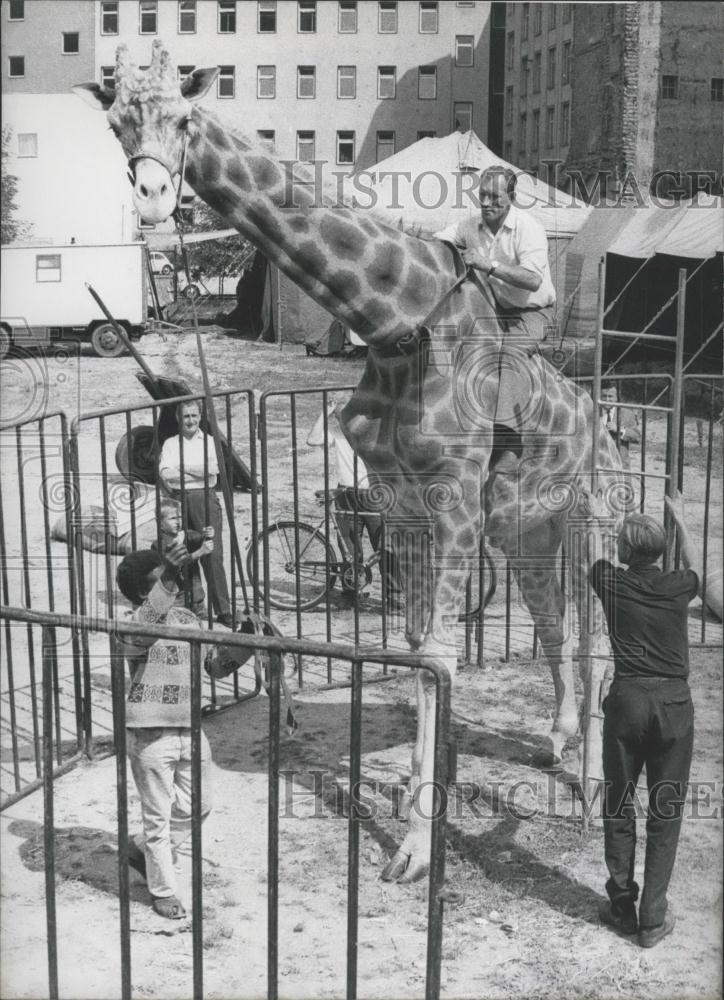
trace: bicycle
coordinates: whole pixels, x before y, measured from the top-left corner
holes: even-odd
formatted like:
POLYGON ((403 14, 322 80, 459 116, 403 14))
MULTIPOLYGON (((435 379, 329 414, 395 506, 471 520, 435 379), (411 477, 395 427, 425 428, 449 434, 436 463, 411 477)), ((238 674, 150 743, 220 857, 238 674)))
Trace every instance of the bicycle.
MULTIPOLYGON (((342 488, 329 491, 316 491, 315 498, 326 509, 317 525, 291 519, 276 519, 251 542, 247 554, 247 572, 249 581, 262 600, 265 595, 264 564, 263 553, 268 552, 269 577, 268 582, 269 605, 277 610, 306 611, 315 608, 332 592, 338 579, 343 592, 359 595, 372 583, 372 570, 381 560, 381 525, 372 534, 372 553, 367 559, 361 559, 362 543, 360 536, 355 545, 357 559, 347 540, 354 532, 356 523, 358 537, 365 520, 377 515, 338 506, 343 502, 348 502, 348 491, 342 488), (328 538, 325 529, 328 520, 335 528, 340 554, 328 538), (258 555, 259 579, 255 573, 255 548, 258 555)), ((459 616, 461 621, 473 621, 480 614, 479 587, 481 575, 487 584, 483 606, 487 607, 497 590, 497 572, 489 552, 483 547, 484 574, 472 573, 470 580, 470 597, 465 611, 459 616)))

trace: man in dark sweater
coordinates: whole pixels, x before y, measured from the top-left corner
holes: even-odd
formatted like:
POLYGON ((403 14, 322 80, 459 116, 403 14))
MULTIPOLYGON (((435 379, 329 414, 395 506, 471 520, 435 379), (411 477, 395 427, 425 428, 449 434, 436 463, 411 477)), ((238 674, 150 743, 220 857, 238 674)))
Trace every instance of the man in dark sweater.
MULTIPOLYGON (((618 560, 628 568, 617 568, 599 557, 600 539, 593 520, 589 532, 590 581, 604 608, 614 657, 614 678, 604 703, 603 762, 605 783, 604 820, 605 858, 610 877, 605 886, 610 900, 600 906, 600 920, 625 933, 637 933, 640 946, 653 947, 674 929, 675 919, 666 895, 675 860, 690 767, 693 742, 693 708, 688 683, 688 603, 700 592, 701 558, 683 522, 683 503, 679 496, 666 502, 678 529, 685 569, 663 573, 656 564, 668 544, 663 527, 651 517, 637 513, 626 518, 617 539, 618 560), (649 793, 643 890, 637 918, 635 905, 640 888, 633 878, 636 842, 636 784, 645 765, 649 793)), ((607 516, 601 500, 587 494, 585 507, 597 519, 607 516)))

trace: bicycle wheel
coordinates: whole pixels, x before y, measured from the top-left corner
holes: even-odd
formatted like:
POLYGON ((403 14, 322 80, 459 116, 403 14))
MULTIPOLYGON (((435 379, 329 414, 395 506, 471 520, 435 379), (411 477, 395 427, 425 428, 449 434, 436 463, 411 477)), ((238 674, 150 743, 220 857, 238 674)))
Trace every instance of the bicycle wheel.
POLYGON ((268 592, 269 603, 271 607, 282 610, 309 610, 319 604, 335 584, 335 575, 333 568, 337 559, 335 551, 318 530, 304 523, 292 521, 277 521, 259 534, 248 550, 247 559, 247 571, 250 582, 261 598, 268 592), (264 579, 264 550, 268 550, 269 568, 269 581, 264 579), (258 550, 259 580, 254 576, 254 544, 258 550))
MULTIPOLYGON (((457 619, 461 622, 475 621, 480 614, 480 573, 477 569, 471 574, 470 581, 469 600, 466 593, 466 602, 457 619)), ((483 561, 483 584, 485 588, 483 599, 483 610, 488 606, 497 590, 497 569, 488 550, 484 546, 482 555, 483 561)))

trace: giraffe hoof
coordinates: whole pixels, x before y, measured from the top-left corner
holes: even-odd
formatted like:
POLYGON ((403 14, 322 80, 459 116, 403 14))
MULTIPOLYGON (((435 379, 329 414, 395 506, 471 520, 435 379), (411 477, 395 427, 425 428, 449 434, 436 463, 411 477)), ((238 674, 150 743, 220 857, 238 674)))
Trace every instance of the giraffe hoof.
POLYGON ((381 878, 385 882, 400 881, 405 873, 410 861, 410 854, 400 850, 398 850, 382 871, 381 878))
POLYGON ((427 876, 429 872, 429 865, 428 861, 418 862, 411 858, 405 871, 398 880, 398 884, 410 884, 419 881, 427 876))

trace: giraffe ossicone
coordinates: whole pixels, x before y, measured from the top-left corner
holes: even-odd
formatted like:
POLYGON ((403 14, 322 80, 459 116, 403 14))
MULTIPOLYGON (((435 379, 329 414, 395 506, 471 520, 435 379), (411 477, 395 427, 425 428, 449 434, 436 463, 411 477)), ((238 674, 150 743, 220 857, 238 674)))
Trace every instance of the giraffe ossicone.
MULTIPOLYGON (((533 619, 553 677, 556 711, 547 750, 560 761, 564 743, 580 729, 573 665, 576 640, 585 701, 595 716, 600 708, 608 644, 604 634, 602 610, 590 591, 578 487, 591 485, 593 437, 598 434, 601 464, 612 471, 599 474, 599 485, 616 493, 621 480, 619 457, 586 392, 553 369, 544 359, 521 352, 521 365, 530 373, 529 386, 515 411, 523 447, 515 475, 491 473, 500 330, 492 300, 482 285, 467 281, 446 297, 457 279, 453 251, 438 240, 424 240, 386 225, 368 212, 307 194, 301 186, 296 199, 289 199, 290 167, 199 103, 219 71, 197 69, 180 84, 165 48, 156 40, 148 70, 134 68, 124 47, 118 50, 114 91, 89 83, 73 89, 89 103, 105 111, 132 167, 136 207, 142 217, 160 221, 173 211, 179 171, 185 160, 184 181, 309 295, 359 335, 370 347, 363 378, 341 416, 346 435, 388 497, 388 534, 396 547, 406 599, 406 637, 412 649, 442 660, 453 677, 457 666, 456 624, 467 580, 477 561, 481 531, 511 560, 521 596, 533 619), (567 596, 562 593, 558 577, 561 547, 568 555, 567 596), (574 603, 578 613, 577 637, 570 609, 574 603)), ((417 672, 417 737, 413 753, 411 790, 414 800, 404 841, 382 876, 402 882, 414 881, 427 871, 433 798, 435 688, 422 670, 417 672)), ((591 741, 590 775, 602 778, 598 724, 591 741)))

